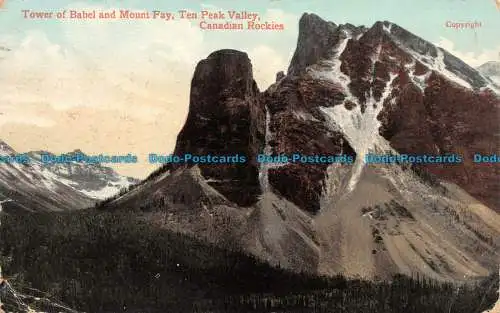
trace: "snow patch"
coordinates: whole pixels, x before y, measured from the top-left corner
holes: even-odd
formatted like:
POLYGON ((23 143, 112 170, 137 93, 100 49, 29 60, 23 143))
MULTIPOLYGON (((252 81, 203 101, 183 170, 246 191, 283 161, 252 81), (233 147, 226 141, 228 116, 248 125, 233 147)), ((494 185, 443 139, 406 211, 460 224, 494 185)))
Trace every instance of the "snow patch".
POLYGON ((299 119, 305 121, 312 121, 319 122, 319 120, 317 119, 311 114, 307 112, 305 112, 301 110, 296 110, 298 111, 293 111, 294 116, 299 119))
POLYGON ((349 85, 351 81, 350 77, 343 73, 340 68, 342 63, 340 59, 339 59, 342 54, 347 46, 348 42, 353 38, 344 31, 346 38, 339 42, 339 43, 335 49, 334 54, 331 60, 320 61, 320 66, 313 66, 308 69, 309 74, 316 79, 331 81, 341 85, 342 88, 346 95, 344 102, 347 101, 358 103, 359 101, 350 91, 349 85))
POLYGON ((391 92, 390 86, 397 75, 391 74, 389 82, 387 82, 386 87, 380 101, 376 102, 372 94, 368 100, 364 114, 359 105, 353 110, 348 110, 343 106, 339 105, 332 108, 327 108, 321 107, 320 109, 327 117, 331 125, 334 124, 340 127, 346 138, 355 151, 357 155, 353 168, 351 178, 348 185, 348 189, 352 192, 360 178, 365 162, 364 158, 366 154, 370 152, 376 147, 382 147, 381 142, 386 140, 379 135, 380 122, 377 117, 383 107, 383 103, 389 96, 391 92))
POLYGON ((500 76, 489 76, 489 77, 496 85, 500 86, 500 76))
MULTIPOLYGON (((269 191, 269 180, 268 173, 270 168, 275 168, 284 166, 289 163, 283 163, 261 162, 259 165, 259 182, 261 190, 263 194, 269 191)), ((270 128, 271 120, 271 114, 269 109, 266 105, 265 109, 266 113, 265 124, 265 142, 264 147, 263 154, 267 156, 272 156, 273 150, 270 144, 274 137, 272 133, 270 128)))
POLYGON ((110 182, 104 187, 98 190, 80 190, 80 192, 92 198, 102 200, 109 198, 119 193, 122 188, 128 188, 128 187, 133 184, 126 178, 128 177, 120 177, 120 180, 116 182, 110 182))
MULTIPOLYGON (((270 155, 272 151, 272 147, 270 145, 270 141, 272 136, 270 132, 270 127, 271 115, 267 106, 265 108, 266 119, 265 117, 265 141, 263 154, 270 155)), ((260 163, 259 166, 259 175, 258 175, 260 187, 262 192, 265 193, 268 189, 268 165, 265 163, 260 163)))
POLYGON ((41 181, 47 189, 48 189, 53 192, 56 192, 57 190, 57 186, 55 182, 58 178, 57 176, 49 171, 45 170, 44 169, 41 173, 41 181))
POLYGON ((473 89, 470 84, 447 69, 444 61, 444 53, 442 48, 436 47, 438 57, 434 58, 427 55, 422 55, 408 48, 395 37, 391 36, 391 37, 398 47, 404 51, 409 54, 414 58, 427 66, 432 70, 438 73, 451 81, 465 88, 469 89, 473 89))
MULTIPOLYGON (((382 146, 385 141, 383 137, 379 135, 380 122, 377 117, 383 107, 384 102, 390 95, 392 90, 391 87, 393 81, 398 75, 391 73, 381 98, 378 102, 374 99, 372 91, 370 90, 366 105, 365 111, 361 113, 361 106, 357 105, 353 110, 346 109, 344 105, 340 105, 332 107, 320 107, 320 109, 327 119, 332 130, 340 130, 345 136, 352 148, 356 151, 357 157, 352 170, 351 178, 348 185, 349 191, 353 191, 360 177, 365 164, 364 155, 374 149, 377 145, 382 146)), ((334 82, 341 84, 347 94, 347 96, 344 101, 350 100, 359 103, 351 94, 348 86, 350 81, 349 77, 340 71, 340 67, 341 63, 338 59, 346 45, 347 38, 339 47, 331 64, 332 68, 330 72, 321 72, 315 73, 317 77, 329 79, 334 82)), ((381 49, 380 44, 371 59, 373 68, 379 58, 381 49)))
MULTIPOLYGON (((288 163, 281 163, 261 162, 259 165, 259 182, 261 190, 263 194, 269 191, 269 180, 268 173, 270 168, 275 168, 284 166, 288 163)), ((272 133, 270 129, 271 117, 271 113, 266 105, 265 111, 266 109, 265 130, 265 143, 264 147, 263 154, 267 156, 271 156, 273 152, 270 143, 272 140, 274 135, 272 133)))
POLYGON ((490 77, 486 77, 493 83, 490 83, 485 87, 488 88, 498 95, 500 95, 500 76, 488 76, 490 77))
POLYGON ((467 82, 453 73, 446 69, 446 66, 444 62, 444 54, 442 48, 437 47, 437 57, 434 64, 434 69, 441 73, 444 76, 450 80, 466 88, 472 89, 472 86, 467 82))
POLYGON ((414 62, 408 65, 405 65, 405 67, 411 69, 408 73, 410 80, 424 93, 428 85, 427 84, 427 80, 430 76, 432 73, 432 71, 428 71, 424 74, 420 75, 415 75, 416 69, 416 62, 414 62))
POLYGON ((389 23, 389 24, 387 27, 384 23, 383 28, 383 30, 388 33, 390 34, 391 33, 392 25, 393 27, 392 23, 389 23))

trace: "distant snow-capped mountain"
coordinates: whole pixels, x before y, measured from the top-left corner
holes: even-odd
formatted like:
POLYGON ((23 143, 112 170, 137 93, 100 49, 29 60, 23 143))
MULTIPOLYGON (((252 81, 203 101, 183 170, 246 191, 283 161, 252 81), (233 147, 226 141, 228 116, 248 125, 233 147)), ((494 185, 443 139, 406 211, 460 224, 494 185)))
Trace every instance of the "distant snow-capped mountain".
MULTIPOLYGON (((46 164, 41 161, 41 155, 48 152, 37 151, 24 154, 24 162, 0 162, 0 201, 10 199, 14 200, 3 204, 3 209, 14 208, 20 208, 32 211, 68 210, 84 208, 92 205, 99 200, 104 199, 118 192, 123 188, 138 182, 137 179, 121 176, 112 169, 98 164, 69 163, 57 164, 46 164)), ((0 156, 6 157, 18 155, 15 150, 0 139, 0 156)))
MULTIPOLYGON (((99 199, 105 199, 117 193, 122 189, 139 182, 139 180, 131 177, 122 176, 111 168, 98 164, 91 164, 79 162, 63 163, 43 163, 41 159, 42 154, 46 154, 52 156, 56 155, 46 151, 34 151, 27 154, 33 159, 42 163, 42 168, 46 169, 63 180, 69 185, 80 192, 92 198, 99 199)), ((66 155, 84 154, 81 150, 76 150, 66 155)))
POLYGON ((483 75, 489 78, 496 84, 500 86, 500 62, 498 61, 489 61, 478 67, 477 68, 478 71, 483 75))

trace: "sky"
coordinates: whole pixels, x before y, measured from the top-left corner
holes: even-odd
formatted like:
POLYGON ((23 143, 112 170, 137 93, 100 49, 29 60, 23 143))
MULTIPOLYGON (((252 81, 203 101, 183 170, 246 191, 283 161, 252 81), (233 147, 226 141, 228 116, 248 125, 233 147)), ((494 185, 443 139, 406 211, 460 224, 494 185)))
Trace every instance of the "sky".
POLYGON ((328 0, 299 1, 295 0, 224 0, 214 1, 186 0, 182 1, 140 0, 89 1, 37 0, 4 0, 0 13, 0 46, 10 50, 0 49, 0 137, 19 152, 47 150, 57 154, 80 149, 89 154, 137 154, 140 160, 138 164, 117 167, 120 173, 142 178, 155 168, 146 161, 149 153, 170 154, 174 148, 176 137, 185 120, 188 111, 190 82, 196 64, 214 50, 231 48, 246 51, 252 61, 255 78, 261 91, 274 81, 276 72, 286 70, 296 45, 299 18, 305 12, 314 13, 337 24, 348 23, 369 26, 380 20, 388 20, 449 51, 474 67, 493 60, 500 60, 500 13, 493 0, 328 0), (284 23, 283 31, 209 31, 200 29, 198 20, 118 20, 34 19, 24 18, 23 10, 54 13, 72 10, 87 10, 108 11, 113 9, 126 9, 136 11, 158 11, 175 13, 179 10, 198 12, 202 10, 219 11, 235 10, 259 13, 261 21, 284 23), (454 29, 446 26, 446 22, 478 22, 482 25, 474 29, 454 29))

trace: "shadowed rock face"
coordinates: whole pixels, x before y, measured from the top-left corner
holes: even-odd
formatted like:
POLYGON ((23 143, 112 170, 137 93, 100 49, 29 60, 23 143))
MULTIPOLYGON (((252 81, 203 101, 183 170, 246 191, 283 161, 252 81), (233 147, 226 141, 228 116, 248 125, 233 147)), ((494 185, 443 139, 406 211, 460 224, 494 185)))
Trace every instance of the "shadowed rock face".
MULTIPOLYGON (((240 205, 249 205, 255 202, 260 191, 258 183, 258 166, 255 161, 256 155, 261 148, 263 135, 263 110, 258 100, 259 89, 253 79, 252 66, 246 53, 234 50, 221 50, 213 53, 197 65, 192 81, 189 112, 185 125, 178 136, 174 155, 180 155, 190 153, 194 155, 232 155, 239 154, 249 158, 249 162, 243 164, 201 165, 201 172, 205 177, 213 179, 212 185, 229 199, 240 205)), ((174 169, 180 165, 171 167, 174 169)))

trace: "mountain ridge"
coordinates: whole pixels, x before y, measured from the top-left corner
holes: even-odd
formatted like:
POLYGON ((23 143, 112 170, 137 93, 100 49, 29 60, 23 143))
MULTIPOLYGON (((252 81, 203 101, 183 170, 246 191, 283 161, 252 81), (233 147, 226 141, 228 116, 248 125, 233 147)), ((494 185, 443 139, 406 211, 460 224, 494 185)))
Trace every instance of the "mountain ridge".
MULTIPOLYGON (((119 174, 113 169, 98 163, 87 164, 74 161, 69 163, 44 163, 42 167, 47 169, 63 179, 71 181, 70 185, 76 190, 92 198, 99 200, 103 200, 120 192, 121 190, 139 182, 139 179, 124 176, 119 174)), ((32 151, 27 153, 33 160, 41 161, 41 153, 51 156, 57 156, 47 151, 32 151)), ((89 155, 84 153, 78 148, 64 155, 73 156, 80 154, 89 155)))
POLYGON ((86 165, 73 162, 65 164, 48 164, 41 161, 41 151, 35 151, 19 154, 3 141, 0 141, 0 156, 19 156, 17 162, 0 162, 0 193, 1 199, 9 199, 13 200, 3 205, 3 210, 16 209, 31 211, 53 211, 82 209, 93 205, 99 200, 106 198, 140 180, 123 177, 110 168, 94 164, 86 165))

